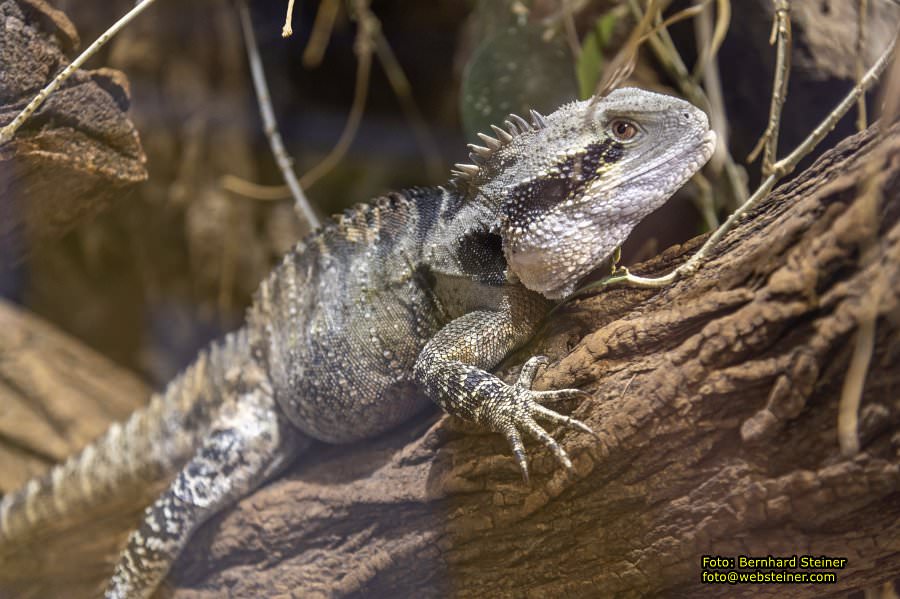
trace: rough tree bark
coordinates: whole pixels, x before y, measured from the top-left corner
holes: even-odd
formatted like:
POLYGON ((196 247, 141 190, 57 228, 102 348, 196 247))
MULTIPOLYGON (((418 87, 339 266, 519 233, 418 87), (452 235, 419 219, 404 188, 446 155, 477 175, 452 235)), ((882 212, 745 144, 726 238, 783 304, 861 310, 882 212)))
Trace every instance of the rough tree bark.
MULTIPOLYGON (((145 159, 135 128, 125 115, 129 105, 128 82, 121 72, 111 69, 98 69, 93 71, 77 70, 19 131, 13 141, 0 146, 0 270, 21 258, 35 244, 63 234, 104 208, 128 186, 146 178, 145 159)), ((79 39, 75 28, 65 15, 42 0, 0 0, 0 119, 0 126, 9 123, 36 93, 68 63, 67 59, 78 47, 79 39)))
MULTIPOLYGON (((494 434, 474 434, 433 413, 369 443, 315 448, 288 473, 201 528, 158 596, 176 597, 461 596, 515 597, 637 595, 777 595, 783 586, 700 586, 700 555, 829 555, 849 558, 835 586, 791 586, 792 596, 814 596, 868 587, 900 575, 900 414, 897 359, 900 288, 900 127, 888 134, 878 138, 872 130, 846 141, 781 189, 727 237, 702 272, 662 290, 614 288, 571 302, 553 315, 537 342, 509 360, 503 374, 511 378, 529 353, 563 356, 539 378, 538 387, 579 386, 592 392, 593 400, 565 407, 594 427, 601 439, 556 430, 574 460, 578 476, 568 481, 549 454, 531 445, 534 486, 525 488, 502 440, 494 434), (860 318, 876 318, 874 352, 866 375, 859 430, 862 452, 842 458, 836 436, 837 410, 860 318), (872 177, 884 185, 877 208, 861 194, 872 177)), ((18 553, 0 579, 15 574, 17 597, 91 596, 111 566, 96 556, 122 535, 122 524, 106 537, 78 527, 72 535, 43 539, 18 553)), ((634 269, 644 275, 666 271, 697 247, 698 239, 634 269)), ((51 369, 45 379, 66 376, 51 369)))
POLYGON ((0 428, 0 493, 16 488, 54 463, 61 461, 101 434, 112 421, 123 419, 143 404, 150 391, 133 375, 121 369, 75 340, 59 332, 47 323, 8 303, 0 301, 0 404, 2 411, 0 428))
MULTIPOLYGON (((203 528, 171 577, 176 598, 235 596, 576 596, 711 593, 733 595, 781 594, 785 587, 770 585, 700 587, 700 556, 822 554, 849 558, 835 586, 791 586, 793 596, 814 596, 867 587, 900 575, 900 413, 897 360, 900 304, 900 135, 878 138, 870 131, 845 141, 800 176, 782 187, 726 238, 703 271, 662 290, 611 289, 571 303, 555 314, 540 342, 524 351, 562 356, 540 379, 539 386, 587 388, 595 397, 573 409, 601 438, 558 431, 574 459, 578 477, 568 481, 549 454, 531 445, 536 483, 524 488, 503 441, 496 435, 471 436, 457 431, 448 419, 426 419, 365 445, 323 448, 301 460, 289 475, 264 488, 203 528), (874 352, 866 375, 859 430, 862 452, 843 458, 836 437, 837 410, 859 319, 877 316, 874 352), (860 197, 864 182, 875 176, 882 178, 884 194, 877 207, 860 197)), ((697 243, 669 250, 639 271, 663 272, 681 260, 697 243)))
MULTIPOLYGON (((80 449, 103 432, 112 422, 124 420, 130 413, 144 404, 151 391, 133 375, 47 323, 8 303, 0 301, 0 494, 13 490, 80 449)), ((0 556, 0 597, 94 597, 100 581, 109 576, 108 559, 119 550, 126 531, 135 524, 137 505, 133 498, 124 498, 120 506, 103 506, 94 513, 81 515, 71 522, 58 522, 49 535, 35 540, 34 544, 18 548, 15 556, 0 556)))

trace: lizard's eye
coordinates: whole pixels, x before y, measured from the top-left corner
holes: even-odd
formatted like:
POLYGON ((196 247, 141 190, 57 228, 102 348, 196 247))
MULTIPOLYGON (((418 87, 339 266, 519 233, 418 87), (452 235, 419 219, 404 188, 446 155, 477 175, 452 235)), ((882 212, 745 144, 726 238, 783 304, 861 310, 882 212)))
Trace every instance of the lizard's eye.
POLYGON ((617 141, 624 142, 632 139, 638 134, 638 127, 631 121, 624 119, 615 119, 610 122, 608 129, 610 133, 617 141))

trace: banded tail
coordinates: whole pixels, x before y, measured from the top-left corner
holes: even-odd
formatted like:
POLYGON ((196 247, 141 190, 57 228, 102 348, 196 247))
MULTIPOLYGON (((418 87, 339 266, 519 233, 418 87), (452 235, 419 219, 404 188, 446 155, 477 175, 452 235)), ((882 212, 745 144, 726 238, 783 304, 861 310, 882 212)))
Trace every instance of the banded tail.
POLYGON ((32 479, 21 488, 0 498, 0 547, 25 540, 48 525, 102 504, 124 492, 134 492, 170 478, 192 454, 196 444, 206 431, 222 402, 226 373, 229 367, 239 366, 249 350, 246 333, 242 330, 215 342, 198 356, 194 363, 168 385, 163 393, 154 394, 148 406, 133 413, 126 422, 114 424, 98 439, 42 476, 32 479))

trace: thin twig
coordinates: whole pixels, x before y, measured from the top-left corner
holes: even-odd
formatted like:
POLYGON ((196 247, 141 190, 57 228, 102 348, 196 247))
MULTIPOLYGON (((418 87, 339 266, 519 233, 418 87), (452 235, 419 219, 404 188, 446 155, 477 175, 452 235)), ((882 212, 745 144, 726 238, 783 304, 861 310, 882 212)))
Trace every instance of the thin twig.
POLYGON ((411 127, 424 156, 427 171, 432 179, 439 179, 443 174, 443 161, 437 145, 412 95, 412 87, 383 32, 380 21, 365 3, 360 3, 360 18, 369 20, 368 24, 364 29, 372 33, 374 40, 374 49, 381 65, 411 127))
MULTIPOLYGON (((849 458, 857 454, 860 448, 858 433, 858 418, 866 377, 874 350, 876 334, 876 324, 879 305, 888 285, 881 271, 876 271, 873 280, 860 299, 853 353, 845 377, 838 410, 837 433, 842 455, 849 458)), ((870 234, 863 237, 860 243, 860 267, 871 266, 877 250, 874 239, 878 228, 878 215, 883 196, 882 191, 886 173, 879 173, 879 164, 873 161, 868 166, 863 188, 856 205, 862 214, 863 226, 870 234)))
POLYGON ((620 395, 620 399, 624 397, 634 379, 636 378, 637 372, 635 372, 626 384, 622 391, 620 395))
POLYGON ((337 17, 340 5, 339 0, 322 0, 316 15, 308 42, 302 56, 302 62, 305 67, 310 68, 318 66, 321 62, 337 17))
MULTIPOLYGON (((677 84, 680 92, 690 101, 708 113, 712 112, 711 103, 702 87, 692 78, 671 38, 663 25, 660 6, 655 15, 659 23, 647 40, 658 61, 677 84)), ((730 153, 726 152, 724 156, 724 171, 729 188, 729 192, 734 201, 734 206, 740 206, 745 200, 747 196, 746 184, 741 172, 730 153)), ((629 5, 635 17, 642 22, 646 19, 650 10, 655 8, 653 4, 648 3, 647 12, 643 12, 637 0, 630 0, 629 5)), ((722 135, 722 131, 716 130, 717 134, 722 135)))
POLYGON ((285 148, 278 130, 273 107, 257 45, 251 18, 245 0, 238 0, 238 7, 253 84, 256 92, 262 122, 273 154, 294 199, 294 207, 298 217, 312 228, 318 227, 320 222, 305 195, 292 167, 292 161, 285 148))
POLYGON ((840 401, 837 422, 837 433, 842 455, 846 457, 851 457, 859 453, 858 422, 858 416, 866 375, 874 349, 875 339, 875 314, 867 314, 859 317, 854 350, 845 378, 840 401))
POLYGON ((773 166, 772 172, 746 202, 731 214, 724 224, 715 231, 689 260, 666 275, 656 278, 647 278, 633 275, 625 269, 618 273, 585 287, 582 291, 624 281, 640 287, 661 287, 667 285, 680 277, 689 276, 696 272, 712 250, 745 214, 761 202, 780 179, 793 171, 797 164, 817 146, 854 104, 859 96, 867 91, 876 81, 889 63, 897 41, 897 32, 890 43, 878 60, 827 117, 810 133, 808 137, 787 156, 773 166))
POLYGON ((747 162, 753 162, 763 148, 763 162, 761 170, 764 176, 771 174, 776 158, 781 115, 786 98, 791 65, 791 37, 790 4, 789 0, 773 0, 775 9, 770 44, 777 42, 775 75, 770 107, 770 115, 766 129, 756 145, 747 158, 747 162))
POLYGON ((900 44, 894 50, 891 68, 887 75, 885 85, 881 88, 876 102, 876 106, 880 107, 881 112, 879 117, 882 121, 882 125, 886 128, 892 125, 900 114, 900 44))
MULTIPOLYGON (((704 11, 710 0, 698 0, 697 4, 683 9, 663 20, 650 31, 647 36, 657 33, 666 28, 683 20, 697 16, 704 11)), ((661 12, 658 14, 661 16, 661 12)))
POLYGON ((598 81, 597 87, 591 101, 595 102, 615 88, 631 75, 635 67, 640 46, 648 37, 644 33, 650 30, 656 0, 648 0, 648 9, 645 13, 636 15, 638 22, 632 30, 629 36, 620 49, 604 69, 603 77, 598 81))
POLYGON ((778 161, 773 167, 773 174, 780 178, 790 173, 803 158, 835 127, 837 123, 847 112, 856 100, 873 85, 890 62, 892 54, 897 42, 897 31, 894 35, 887 47, 876 62, 838 105, 814 130, 805 140, 786 157, 778 161))
POLYGON ((230 174, 226 174, 219 178, 219 185, 226 191, 251 199, 265 201, 278 201, 290 198, 292 197, 290 189, 287 185, 280 185, 274 186, 258 184, 230 174))
MULTIPOLYGON (((367 20, 360 20, 355 45, 355 49, 357 56, 357 66, 354 96, 349 115, 338 141, 326 157, 301 177, 302 186, 307 189, 336 166, 347 152, 358 129, 365 107, 367 97, 373 50, 373 33, 365 29, 372 24, 367 20)), ((360 6, 364 6, 364 0, 360 0, 354 3, 358 14, 360 6)))
POLYGON ((716 21, 714 31, 709 33, 710 9, 705 10, 698 16, 697 23, 702 23, 708 29, 704 36, 704 42, 700 47, 700 54, 695 65, 692 77, 695 81, 699 81, 701 77, 706 77, 711 62, 715 62, 719 50, 726 36, 730 26, 731 12, 730 0, 717 0, 716 21))
MULTIPOLYGON (((222 245, 220 256, 221 262, 218 284, 217 305, 219 322, 224 325, 226 317, 232 310, 232 292, 237 272, 237 259, 239 255, 240 248, 235 235, 226 234, 220 237, 222 245)), ((228 231, 237 231, 239 224, 239 210, 234 206, 229 206, 226 213, 228 231)))
POLYGON ((573 57, 577 62, 580 57, 582 48, 579 42, 576 27, 573 8, 571 4, 571 0, 561 0, 562 19, 566 35, 566 39, 573 57))
MULTIPOLYGON (((346 153, 357 132, 366 103, 370 77, 372 53, 376 55, 401 106, 422 151, 429 176, 436 180, 443 175, 443 161, 437 145, 412 95, 412 87, 382 30, 380 21, 370 9, 367 0, 354 0, 351 7, 350 17, 359 24, 355 48, 358 60, 353 103, 346 123, 337 143, 325 158, 301 177, 301 184, 307 189, 336 166, 346 153)), ((320 62, 335 21, 340 4, 337 0, 323 0, 317 13, 311 36, 303 55, 303 64, 308 67, 317 66, 320 62)))
POLYGON ((696 185, 698 189, 698 193, 696 196, 695 203, 703 218, 704 224, 709 231, 714 230, 720 225, 717 217, 712 186, 707 178, 702 174, 698 172, 694 176, 692 180, 696 185))
MULTIPOLYGON (((680 91, 687 99, 704 110, 708 110, 708 100, 699 85, 692 81, 689 73, 666 30, 658 27, 649 29, 652 33, 647 36, 647 40, 661 66, 666 70, 668 74, 678 85, 680 91)), ((642 23, 647 19, 655 19, 662 22, 661 14, 663 7, 648 3, 647 9, 643 10, 637 0, 629 0, 629 6, 634 16, 642 23)))
POLYGON ((0 145, 9 142, 24 123, 41 105, 47 98, 54 91, 85 62, 131 21, 152 4, 154 0, 142 0, 101 35, 92 44, 67 66, 29 102, 27 106, 7 125, 0 129, 0 145))
POLYGON ((595 101, 616 87, 631 75, 635 67, 637 60, 638 51, 643 43, 649 40, 653 42, 653 36, 670 25, 699 14, 710 0, 699 0, 699 4, 684 9, 653 26, 652 22, 654 17, 662 13, 668 5, 668 0, 660 0, 659 5, 656 0, 649 0, 647 9, 642 12, 636 1, 632 0, 632 9, 638 21, 628 38, 604 70, 604 75, 599 81, 592 100, 595 101))
POLYGON ((294 0, 288 0, 288 5, 286 13, 285 20, 282 31, 282 37, 285 38, 289 37, 293 34, 292 25, 293 14, 294 6, 294 0))
POLYGON ((376 46, 376 52, 380 63, 384 69, 392 88, 403 110, 423 153, 423 157, 429 176, 433 179, 439 179, 443 174, 443 160, 437 144, 411 93, 411 86, 387 41, 383 35, 379 35, 376 46))
MULTIPOLYGON (((866 377, 874 350, 878 312, 881 300, 888 288, 888 283, 881 269, 875 269, 874 279, 861 298, 853 352, 844 382, 839 406, 837 425, 838 439, 842 454, 846 457, 851 457, 859 452, 858 417, 866 377)), ((879 208, 884 199, 883 188, 887 172, 881 168, 880 161, 869 161, 863 181, 863 187, 856 204, 861 212, 861 224, 870 234, 862 236, 859 246, 860 268, 871 268, 873 263, 878 257, 875 239, 879 223, 879 208)), ((895 47, 893 66, 882 89, 882 95, 893 100, 884 104, 880 117, 882 126, 877 135, 882 137, 900 113, 900 106, 895 99, 900 82, 900 65, 895 47)))
MULTIPOLYGON (((857 38, 856 43, 856 61, 855 68, 857 81, 863 76, 864 70, 866 39, 867 22, 868 0, 858 0, 857 38)), ((866 99, 865 95, 861 95, 857 104, 857 130, 862 131, 867 128, 866 99)))
MULTIPOLYGON (((730 0, 718 0, 715 32, 712 23, 712 14, 713 10, 711 6, 698 15, 695 21, 695 35, 701 55, 695 68, 693 77, 695 81, 701 76, 708 95, 709 103, 709 116, 711 128, 718 133, 718 142, 709 164, 709 169, 716 175, 720 174, 728 161, 729 131, 717 59, 718 48, 727 33, 730 21, 730 0)), ((711 213, 715 217, 714 202, 711 186, 707 186, 711 213)), ((718 226, 718 220, 714 218, 711 230, 718 226)))
MULTIPOLYGON (((878 308, 887 286, 882 272, 876 272, 875 278, 860 300, 860 308, 857 318, 857 329, 854 342, 854 349, 843 384, 837 419, 837 433, 842 455, 851 457, 859 453, 858 418, 866 377, 874 350, 878 308)), ((874 237, 878 227, 878 209, 882 199, 882 186, 884 182, 884 173, 878 173, 878 163, 872 162, 869 166, 863 190, 857 204, 866 222, 864 226, 871 234, 863 238, 860 244, 861 267, 872 263, 874 246, 874 237)))

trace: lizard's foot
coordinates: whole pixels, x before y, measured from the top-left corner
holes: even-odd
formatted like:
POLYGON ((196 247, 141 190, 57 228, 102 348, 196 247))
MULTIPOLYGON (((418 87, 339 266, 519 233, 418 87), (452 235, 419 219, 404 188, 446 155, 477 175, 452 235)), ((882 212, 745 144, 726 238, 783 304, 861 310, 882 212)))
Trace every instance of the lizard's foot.
POLYGON ((549 363, 547 357, 540 356, 529 359, 523 367, 516 383, 510 386, 505 386, 495 399, 486 405, 487 411, 486 418, 491 428, 504 435, 511 447, 525 482, 529 482, 527 458, 521 436, 523 432, 537 439, 553 453, 561 465, 569 472, 573 472, 573 465, 567 454, 552 436, 536 422, 535 418, 539 418, 596 436, 588 426, 579 420, 560 414, 541 405, 542 402, 576 398, 588 398, 592 395, 577 389, 565 389, 549 391, 533 391, 531 386, 539 368, 549 363))

